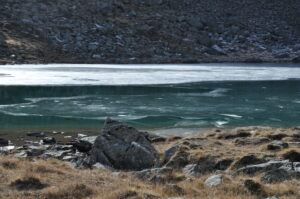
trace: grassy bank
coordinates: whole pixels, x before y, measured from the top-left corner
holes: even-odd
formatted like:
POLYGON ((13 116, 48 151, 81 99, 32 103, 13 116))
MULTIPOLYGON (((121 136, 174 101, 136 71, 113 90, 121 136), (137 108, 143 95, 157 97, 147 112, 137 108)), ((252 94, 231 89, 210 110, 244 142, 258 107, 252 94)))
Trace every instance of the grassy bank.
POLYGON ((207 132, 203 135, 188 137, 169 137, 164 142, 153 143, 161 157, 161 161, 164 161, 164 152, 170 147, 179 145, 182 148, 176 152, 172 159, 186 157, 189 163, 196 163, 207 162, 208 159, 215 158, 221 161, 227 159, 233 162, 224 170, 217 173, 222 176, 222 183, 217 186, 209 187, 205 184, 205 180, 217 172, 209 169, 198 177, 194 177, 187 174, 181 168, 175 169, 170 173, 160 176, 155 176, 156 180, 141 180, 135 177, 132 172, 118 172, 101 169, 75 169, 67 162, 54 159, 49 159, 45 160, 40 158, 20 159, 13 157, 12 153, 0 157, 0 198, 13 199, 21 198, 26 199, 43 198, 48 199, 79 199, 89 198, 94 199, 141 199, 179 197, 186 199, 211 198, 225 199, 234 198, 252 199, 259 198, 266 198, 270 196, 275 196, 281 199, 296 199, 300 197, 300 183, 299 179, 295 178, 288 179, 277 183, 266 183, 262 181, 262 173, 253 176, 241 175, 232 175, 243 163, 241 159, 250 154, 255 154, 258 159, 269 158, 280 160, 289 159, 294 162, 300 156, 299 142, 299 130, 295 129, 261 129, 252 129, 251 135, 246 133, 250 131, 249 129, 243 129, 220 132, 212 130, 207 132), (273 150, 268 141, 264 142, 257 141, 266 139, 280 141, 284 143, 288 143, 288 147, 283 147, 273 150), (254 184, 247 186, 247 180, 254 184), (157 181, 158 177, 164 180, 157 181))

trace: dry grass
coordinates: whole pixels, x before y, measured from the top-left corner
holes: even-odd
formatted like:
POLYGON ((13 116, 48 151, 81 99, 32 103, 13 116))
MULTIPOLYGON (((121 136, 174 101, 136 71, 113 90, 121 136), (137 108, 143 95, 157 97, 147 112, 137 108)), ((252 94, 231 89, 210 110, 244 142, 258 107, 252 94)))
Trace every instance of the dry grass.
MULTIPOLYGON (((183 180, 183 174, 179 173, 174 173, 168 176, 169 182, 177 184, 184 190, 183 194, 174 193, 165 190, 163 184, 153 184, 141 181, 126 173, 114 173, 107 171, 97 169, 93 170, 76 170, 68 166, 66 163, 54 160, 45 161, 43 160, 38 160, 34 162, 21 160, 10 157, 0 157, 1 166, 0 169, 0 198, 13 199, 33 199, 37 198, 44 199, 82 199, 86 198, 93 199, 139 199, 155 197, 159 198, 183 196, 187 199, 206 198, 231 199, 231 198, 254 199, 257 197, 250 194, 242 185, 246 177, 241 177, 233 178, 229 176, 224 176, 224 183, 217 187, 209 188, 204 185, 204 181, 210 175, 204 175, 199 178, 190 180, 183 180), (19 181, 28 179, 36 179, 46 186, 39 189, 21 190, 15 189, 12 185, 19 181), (13 169, 2 165, 8 163, 14 163, 13 169)), ((293 180, 277 184, 264 186, 264 190, 271 195, 275 195, 291 199, 296 198, 300 196, 299 181, 293 180)), ((258 176, 254 179, 259 181, 258 176)))
MULTIPOLYGON (((246 179, 250 179, 261 184, 263 192, 270 196, 276 195, 282 199, 296 199, 300 198, 300 180, 291 180, 280 183, 265 185, 260 180, 261 174, 251 178, 244 176, 239 176, 234 178, 227 174, 224 174, 223 184, 216 187, 210 188, 206 187, 204 182, 211 174, 208 173, 198 178, 194 178, 183 174, 180 170, 164 176, 165 183, 161 184, 156 184, 138 180, 128 173, 115 173, 108 171, 98 169, 90 170, 77 170, 70 167, 68 163, 56 160, 37 160, 31 161, 18 159, 7 156, 0 156, 0 199, 62 199, 156 199, 162 199, 170 197, 182 197, 186 199, 230 199, 234 198, 241 199, 254 199, 258 197, 250 193, 243 185, 246 179), (44 185, 48 185, 40 189, 34 189, 26 191, 16 189, 12 186, 15 182, 26 179, 34 179, 33 182, 39 182, 44 185), (179 193, 167 191, 165 185, 169 183, 176 184, 184 190, 179 193)), ((199 136, 180 138, 171 138, 164 142, 154 144, 160 155, 167 149, 175 145, 181 145, 186 153, 190 163, 203 162, 210 158, 223 159, 231 159, 235 161, 246 155, 255 153, 259 157, 270 156, 272 155, 280 158, 292 152, 299 152, 299 148, 290 148, 277 152, 273 152, 265 150, 265 143, 257 145, 250 144, 242 145, 237 145, 236 140, 241 138, 227 139, 218 139, 217 137, 219 132, 208 132, 203 136, 199 136)), ((291 137, 295 132, 281 129, 277 130, 254 130, 249 138, 269 137, 273 133, 277 134, 284 133, 291 137)), ((226 171, 230 174, 233 171, 229 169, 226 171)))

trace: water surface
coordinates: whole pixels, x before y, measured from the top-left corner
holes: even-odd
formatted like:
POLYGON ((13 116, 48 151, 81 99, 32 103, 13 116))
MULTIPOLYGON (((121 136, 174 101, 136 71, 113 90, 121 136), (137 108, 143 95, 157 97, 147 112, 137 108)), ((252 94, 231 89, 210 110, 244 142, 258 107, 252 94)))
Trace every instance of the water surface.
POLYGON ((263 126, 285 127, 300 126, 300 69, 299 65, 230 65, 225 65, 89 65, 44 65, 0 66, 0 125, 2 129, 25 128, 92 128, 96 129, 101 127, 106 117, 110 117, 124 121, 143 129, 167 129, 171 128, 184 129, 194 129, 218 127, 223 128, 258 125, 263 126))

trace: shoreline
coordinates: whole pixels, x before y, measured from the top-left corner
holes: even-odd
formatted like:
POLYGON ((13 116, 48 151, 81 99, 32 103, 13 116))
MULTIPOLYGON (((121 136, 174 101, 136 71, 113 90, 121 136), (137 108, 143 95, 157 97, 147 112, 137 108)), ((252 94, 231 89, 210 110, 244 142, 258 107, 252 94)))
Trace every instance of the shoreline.
POLYGON ((231 64, 229 63, 239 64, 237 63, 250 64, 266 64, 271 63, 269 64, 279 63, 277 64, 284 63, 296 64, 300 63, 299 57, 293 55, 292 58, 284 59, 262 59, 258 57, 250 57, 246 59, 239 59, 227 57, 221 58, 217 57, 210 59, 184 59, 176 60, 178 59, 154 60, 150 59, 140 60, 134 61, 129 59, 119 60, 114 59, 110 60, 111 59, 101 60, 94 60, 86 59, 82 60, 70 59, 65 60, 63 59, 55 59, 47 61, 43 60, 27 61, 19 61, 0 59, 0 65, 17 65, 22 64, 20 65, 32 64, 36 65, 41 64, 51 65, 52 64, 118 64, 123 65, 132 64, 136 65, 141 64, 201 64, 226 63, 231 64))
MULTIPOLYGON (((16 128, 12 127, 8 128, 0 129, 0 137, 9 140, 14 146, 15 144, 18 146, 23 144, 28 140, 40 141, 44 137, 54 137, 57 141, 65 143, 75 139, 80 139, 85 137, 89 137, 98 136, 101 131, 101 127, 54 127, 43 127, 45 128, 37 127, 18 127, 16 128), (30 133, 43 133, 43 136, 34 138, 35 137, 28 137, 27 134, 30 133)), ((300 125, 298 126, 285 127, 271 126, 242 126, 220 127, 202 127, 204 128, 196 127, 173 127, 139 128, 141 131, 149 133, 150 135, 167 138, 175 136, 184 137, 197 136, 205 134, 205 133, 214 131, 217 132, 225 132, 234 131, 238 129, 251 129, 253 128, 270 130, 291 129, 300 129, 300 125)))

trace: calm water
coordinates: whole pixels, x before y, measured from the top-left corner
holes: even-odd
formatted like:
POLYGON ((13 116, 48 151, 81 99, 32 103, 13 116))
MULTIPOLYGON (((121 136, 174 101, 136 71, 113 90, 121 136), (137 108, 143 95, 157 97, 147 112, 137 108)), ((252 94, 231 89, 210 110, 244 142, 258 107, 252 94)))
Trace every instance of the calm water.
POLYGON ((107 116, 130 123, 140 128, 194 128, 229 127, 257 125, 283 127, 300 126, 300 79, 300 65, 294 65, 164 65, 160 66, 154 65, 135 65, 131 66, 103 65, 49 65, 39 66, 29 65, 27 66, 0 66, 0 127, 4 129, 8 128, 37 127, 46 128, 64 127, 81 128, 100 127, 107 116))

